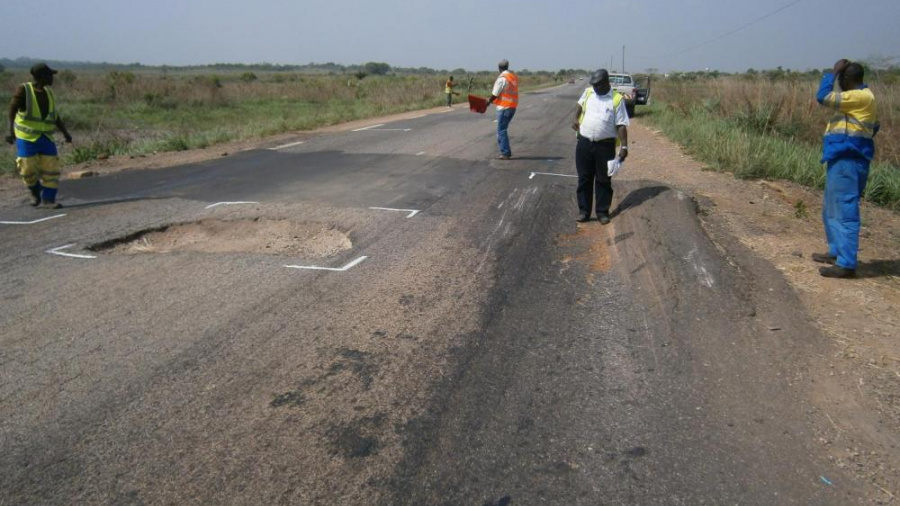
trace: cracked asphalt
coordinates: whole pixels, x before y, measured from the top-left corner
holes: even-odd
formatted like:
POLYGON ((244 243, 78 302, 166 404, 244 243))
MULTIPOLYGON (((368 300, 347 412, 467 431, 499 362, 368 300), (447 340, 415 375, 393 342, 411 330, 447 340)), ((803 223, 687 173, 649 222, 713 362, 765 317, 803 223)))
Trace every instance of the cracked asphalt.
MULTIPOLYGON (((323 133, 284 150, 254 150, 186 167, 122 172, 95 179, 63 181, 64 217, 29 225, 0 226, 0 504, 586 504, 854 504, 861 496, 858 483, 830 468, 810 429, 807 386, 785 373, 803 367, 805 352, 817 345, 817 332, 808 319, 787 317, 802 310, 775 270, 725 238, 714 244, 700 225, 694 200, 661 181, 617 183, 613 224, 575 224, 574 179, 532 173, 574 174, 574 136, 568 125, 580 89, 565 86, 525 95, 511 127, 514 161, 496 161, 493 118, 458 109, 361 131, 323 133), (164 251, 119 255, 101 247, 153 230, 210 219, 226 222, 278 221, 341 232, 352 245, 324 259, 240 252, 164 251), (763 324, 771 314, 785 316, 777 339, 763 324), (70 244, 64 252, 96 258, 65 257, 46 252, 70 244), (286 265, 341 269, 347 270, 290 269, 286 265), (252 203, 207 207, 226 200, 252 203), (420 211, 414 215, 372 207, 420 211)), ((33 221, 47 213, 3 202, 0 220, 33 221)))

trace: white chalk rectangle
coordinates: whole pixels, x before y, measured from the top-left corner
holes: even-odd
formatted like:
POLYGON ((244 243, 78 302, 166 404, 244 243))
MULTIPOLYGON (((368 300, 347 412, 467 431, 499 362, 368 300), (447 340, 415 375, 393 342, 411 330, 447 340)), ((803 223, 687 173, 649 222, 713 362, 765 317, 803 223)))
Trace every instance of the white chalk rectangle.
POLYGON ((390 208, 376 207, 371 207, 368 209, 376 210, 393 211, 402 212, 406 212, 411 213, 406 218, 411 218, 420 212, 419 210, 405 209, 390 208))
POLYGON ((385 125, 383 124, 376 124, 378 125, 374 125, 357 129, 353 130, 352 131, 352 132, 356 132, 368 130, 377 128, 385 125))
POLYGON ((578 176, 577 175, 557 174, 553 173, 535 172, 531 172, 529 178, 530 179, 532 179, 537 175, 555 176, 562 177, 577 178, 578 176))
POLYGON ((35 220, 31 221, 0 221, 0 224, 7 225, 29 225, 51 220, 59 218, 66 216, 66 214, 60 214, 35 220))
POLYGON ((321 270, 337 272, 343 272, 348 270, 365 260, 368 256, 363 256, 356 259, 351 262, 340 268, 334 268, 315 266, 287 265, 283 267, 289 268, 307 270, 321 270))
POLYGON ((87 259, 95 259, 97 256, 89 255, 74 254, 62 252, 62 250, 67 249, 75 245, 74 243, 55 248, 45 251, 46 253, 60 256, 72 258, 87 259))

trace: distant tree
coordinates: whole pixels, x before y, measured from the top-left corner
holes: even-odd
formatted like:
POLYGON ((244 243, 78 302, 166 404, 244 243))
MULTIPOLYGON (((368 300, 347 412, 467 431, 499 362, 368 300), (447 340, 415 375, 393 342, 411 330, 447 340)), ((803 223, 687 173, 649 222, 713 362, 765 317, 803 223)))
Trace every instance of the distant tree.
POLYGON ((757 70, 753 68, 749 68, 746 72, 746 74, 751 76, 755 76, 759 73, 758 72, 757 70))
POLYGON ((384 75, 388 73, 391 69, 390 65, 386 63, 378 62, 368 62, 363 65, 365 70, 368 74, 377 75, 384 75))
POLYGON ((358 80, 361 80, 368 76, 368 73, 364 71, 358 71, 353 74, 358 80))
POLYGON ((240 76, 240 80, 246 83, 250 83, 257 80, 258 78, 255 73, 251 72, 245 72, 240 76))

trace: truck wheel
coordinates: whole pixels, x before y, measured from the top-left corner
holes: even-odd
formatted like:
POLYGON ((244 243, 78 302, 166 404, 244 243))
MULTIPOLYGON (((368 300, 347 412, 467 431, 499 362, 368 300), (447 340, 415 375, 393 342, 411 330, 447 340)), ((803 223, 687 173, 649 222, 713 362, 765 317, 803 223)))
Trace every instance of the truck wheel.
POLYGON ((634 117, 635 113, 635 105, 631 104, 631 105, 626 104, 626 111, 629 118, 630 118, 634 117))

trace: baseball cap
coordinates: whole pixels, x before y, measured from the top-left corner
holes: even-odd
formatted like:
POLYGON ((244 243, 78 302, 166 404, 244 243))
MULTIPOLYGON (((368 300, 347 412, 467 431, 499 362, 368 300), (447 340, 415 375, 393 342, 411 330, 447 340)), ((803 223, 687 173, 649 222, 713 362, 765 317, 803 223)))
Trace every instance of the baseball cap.
POLYGON ((30 72, 32 76, 49 75, 57 74, 58 71, 51 69, 46 63, 42 62, 36 64, 31 67, 30 72))
POLYGON ((608 71, 605 69, 599 69, 592 74, 589 81, 591 85, 597 84, 604 80, 608 79, 609 77, 608 71))

